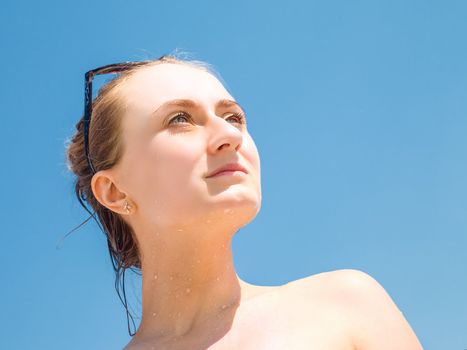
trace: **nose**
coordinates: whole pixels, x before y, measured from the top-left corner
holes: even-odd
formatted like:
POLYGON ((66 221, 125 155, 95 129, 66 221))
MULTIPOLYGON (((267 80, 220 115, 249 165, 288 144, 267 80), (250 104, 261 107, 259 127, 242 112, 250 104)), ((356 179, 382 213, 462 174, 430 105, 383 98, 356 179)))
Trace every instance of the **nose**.
POLYGON ((241 130, 236 126, 225 119, 218 116, 214 116, 211 120, 211 127, 210 129, 211 133, 211 137, 209 143, 209 152, 213 154, 223 149, 230 149, 238 151, 242 143, 243 139, 243 134, 241 130))

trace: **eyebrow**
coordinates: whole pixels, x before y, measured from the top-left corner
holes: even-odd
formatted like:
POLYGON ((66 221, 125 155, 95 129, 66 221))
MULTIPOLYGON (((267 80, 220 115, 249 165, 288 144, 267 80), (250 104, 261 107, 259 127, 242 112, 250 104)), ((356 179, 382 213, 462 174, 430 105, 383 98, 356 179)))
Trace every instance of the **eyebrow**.
MULTIPOLYGON (((198 103, 192 100, 188 99, 173 99, 175 100, 171 100, 164 103, 155 110, 152 114, 153 116, 157 114, 159 110, 170 106, 176 106, 188 108, 199 108, 200 106, 198 103)), ((234 106, 238 106, 242 111, 243 109, 238 102, 232 100, 226 99, 222 99, 216 102, 216 108, 226 108, 234 106)))

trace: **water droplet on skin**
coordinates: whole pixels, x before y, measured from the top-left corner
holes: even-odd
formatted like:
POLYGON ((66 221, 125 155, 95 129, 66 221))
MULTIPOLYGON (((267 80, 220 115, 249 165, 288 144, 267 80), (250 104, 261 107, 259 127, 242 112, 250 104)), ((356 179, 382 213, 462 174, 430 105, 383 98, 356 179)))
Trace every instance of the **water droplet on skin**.
POLYGON ((177 315, 177 317, 180 317, 181 316, 181 312, 178 312, 177 315))
POLYGON ((234 211, 232 209, 228 208, 229 209, 224 209, 224 213, 230 214, 234 211))
POLYGON ((191 289, 189 288, 188 289, 187 287, 186 292, 188 295, 191 291, 191 289))
POLYGON ((158 277, 157 274, 155 274, 154 277, 155 281, 158 277))
POLYGON ((173 280, 173 276, 170 276, 170 280, 173 280))
POLYGON ((182 232, 184 230, 182 229, 177 229, 178 232, 182 232))
POLYGON ((218 277, 216 277, 216 280, 219 281, 221 279, 218 277))
POLYGON ((156 315, 156 313, 154 312, 152 314, 154 318, 156 315))
POLYGON ((206 220, 206 223, 211 223, 211 220, 206 220))
POLYGON ((226 309, 228 307, 225 305, 226 304, 222 305, 222 309, 226 309))

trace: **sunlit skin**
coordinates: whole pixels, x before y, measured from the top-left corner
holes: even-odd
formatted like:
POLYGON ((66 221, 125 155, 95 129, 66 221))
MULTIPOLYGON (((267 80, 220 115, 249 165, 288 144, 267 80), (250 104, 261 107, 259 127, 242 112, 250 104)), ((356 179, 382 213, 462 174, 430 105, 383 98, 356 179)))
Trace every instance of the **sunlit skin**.
MULTIPOLYGON (((142 267, 142 319, 136 334, 124 349, 203 349, 216 350, 239 349, 245 350, 324 349, 349 350, 418 350, 422 348, 410 326, 382 286, 367 274, 356 270, 340 270, 317 274, 279 286, 255 286, 241 280, 234 269, 231 241, 236 232, 255 218, 261 207, 260 157, 254 142, 245 124, 236 116, 245 112, 215 76, 200 69, 178 64, 165 63, 143 68, 126 81, 119 92, 126 102, 122 138, 125 148, 121 161, 111 169, 97 172, 92 179, 92 189, 99 202, 123 217, 134 229, 140 248, 142 267), (205 176, 226 163, 240 163, 249 173, 209 178, 205 176), (125 199, 131 204, 131 211, 125 211, 125 199)), ((289 232, 271 232, 286 237, 289 232)))
POLYGON ((114 211, 122 214, 134 229, 140 245, 142 260, 142 321, 135 339, 149 339, 166 340, 196 332, 199 327, 210 328, 215 324, 223 333, 232 319, 232 313, 239 304, 263 289, 241 281, 234 269, 230 240, 240 228, 250 222, 258 213, 261 203, 260 161, 257 149, 245 125, 232 115, 244 112, 239 105, 218 105, 219 101, 236 101, 213 75, 200 69, 176 64, 162 64, 147 68, 131 77, 121 92, 126 98, 128 105, 123 121, 125 152, 122 160, 115 168, 97 173, 92 180, 93 189, 100 201, 114 211), (207 174, 227 163, 238 162, 247 169, 248 174, 205 178, 207 174), (181 99, 193 101, 197 106, 191 107, 171 105, 166 102, 181 99), (131 200, 132 210, 129 215, 123 210, 125 198, 131 200), (171 125, 167 125, 170 118, 176 115, 181 110, 189 115, 176 118, 171 125))

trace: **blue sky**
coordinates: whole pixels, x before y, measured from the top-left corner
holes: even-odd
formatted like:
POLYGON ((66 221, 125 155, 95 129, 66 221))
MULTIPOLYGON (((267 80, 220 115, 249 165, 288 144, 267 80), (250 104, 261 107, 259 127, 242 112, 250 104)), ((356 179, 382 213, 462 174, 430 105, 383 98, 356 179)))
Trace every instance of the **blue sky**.
MULTIPOLYGON (((289 1, 285 2, 255 1, 88 1, 71 2, 67 1, 3 1, 0 19, 2 81, 0 85, 2 132, 0 143, 4 167, 1 176, 2 250, 0 257, 3 272, 0 349, 120 349, 129 341, 124 310, 113 288, 113 276, 104 236, 92 221, 69 236, 58 250, 55 246, 64 235, 88 217, 73 195, 73 177, 65 169, 64 146, 83 110, 83 72, 107 63, 154 58, 174 50, 187 51, 192 58, 209 62, 217 69, 236 99, 246 108, 250 130, 261 156, 263 202, 260 214, 233 239, 237 273, 252 284, 277 285, 324 271, 346 268, 363 270, 379 281, 398 305, 426 349, 467 349, 467 3, 463 1, 289 1)), ((138 310, 138 280, 134 278, 130 298, 133 309, 138 310)))

